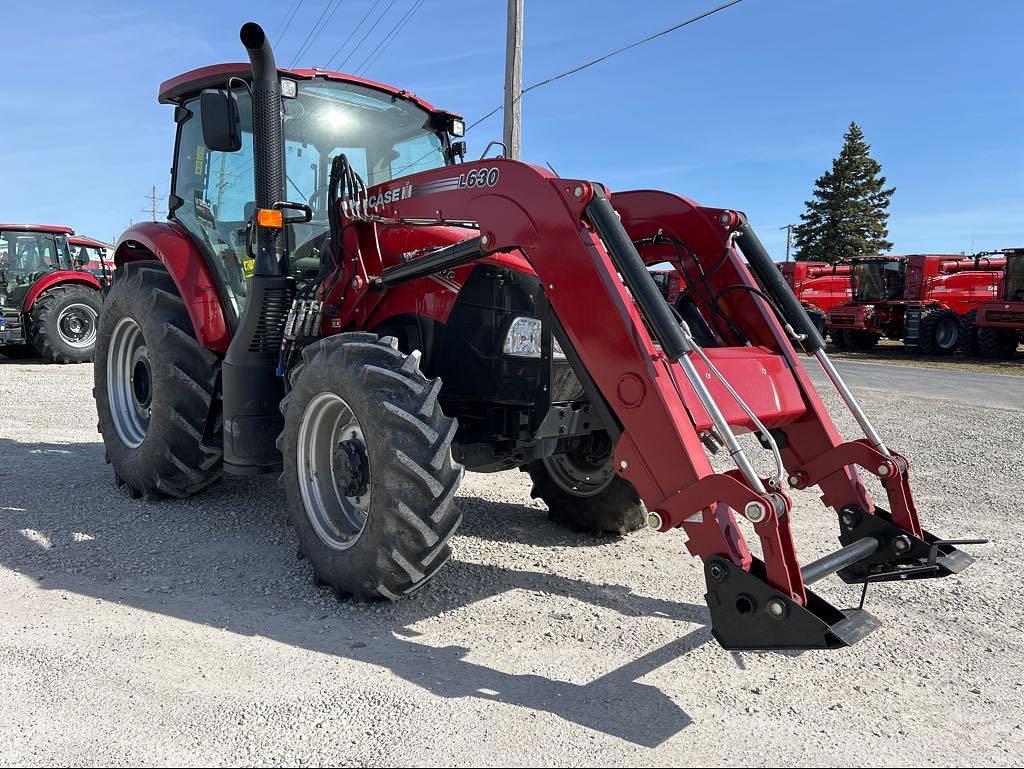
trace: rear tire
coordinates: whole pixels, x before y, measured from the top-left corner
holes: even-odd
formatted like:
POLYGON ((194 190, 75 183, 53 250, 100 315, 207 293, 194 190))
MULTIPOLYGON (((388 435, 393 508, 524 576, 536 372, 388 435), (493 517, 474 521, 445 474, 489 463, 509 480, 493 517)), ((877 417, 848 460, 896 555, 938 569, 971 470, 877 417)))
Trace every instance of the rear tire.
POLYGON ((549 520, 575 531, 599 535, 608 533, 623 535, 643 527, 646 522, 646 511, 634 487, 615 472, 610 451, 604 461, 595 461, 582 451, 571 454, 560 454, 533 461, 522 468, 534 481, 530 496, 543 500, 549 509, 549 520))
POLYGON ((444 414, 437 400, 442 380, 426 378, 419 369, 419 352, 407 356, 397 349, 397 339, 368 333, 346 333, 320 340, 303 351, 303 362, 292 371, 290 392, 280 404, 286 424, 277 444, 285 463, 281 481, 287 493, 289 519, 298 532, 300 555, 310 559, 316 584, 331 586, 338 597, 351 596, 358 600, 397 599, 422 587, 450 557, 449 541, 462 519, 453 499, 464 471, 452 458, 451 447, 458 423, 444 414))
POLYGON ((958 350, 961 354, 969 356, 979 356, 978 339, 977 334, 978 330, 975 324, 977 310, 971 310, 960 319, 960 326, 958 346, 958 350))
POLYGON ((982 327, 977 330, 979 352, 984 358, 1011 359, 1015 355, 1019 340, 1019 332, 1013 329, 982 327))
POLYGON ((197 342, 188 313, 171 276, 158 260, 128 263, 119 269, 101 311, 94 372, 94 394, 108 462, 112 465, 119 486, 126 486, 130 497, 188 497, 215 483, 222 475, 221 427, 219 403, 215 392, 221 364, 220 357, 197 342))
POLYGON ((48 361, 56 363, 79 363, 92 361, 97 337, 98 317, 101 309, 102 299, 98 290, 74 284, 54 287, 45 292, 33 305, 29 315, 29 338, 40 356, 48 361))
POLYGON ((878 343, 880 339, 879 335, 868 331, 858 330, 848 330, 844 332, 846 344, 850 349, 858 351, 865 351, 873 349, 878 343))
POLYGON ((919 339, 919 350, 926 355, 950 355, 956 351, 959 343, 960 319, 951 309, 925 309, 920 322, 919 339))

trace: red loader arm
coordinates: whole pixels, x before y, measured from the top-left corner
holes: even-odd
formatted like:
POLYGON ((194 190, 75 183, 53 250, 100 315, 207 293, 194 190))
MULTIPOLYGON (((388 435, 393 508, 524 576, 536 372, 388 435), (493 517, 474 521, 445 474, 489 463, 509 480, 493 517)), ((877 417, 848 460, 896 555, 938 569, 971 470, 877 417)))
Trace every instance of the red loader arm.
POLYGON ((371 287, 418 277, 442 263, 465 262, 490 252, 518 250, 527 258, 543 284, 554 328, 597 408, 606 412, 618 472, 632 483, 650 511, 650 524, 662 531, 683 527, 690 551, 704 560, 715 636, 727 648, 822 648, 852 644, 875 627, 874 618, 862 611, 840 612, 806 588, 809 583, 835 572, 850 582, 946 574, 963 569, 971 559, 921 530, 908 481, 908 462, 885 447, 822 350, 825 346, 742 216, 732 211, 702 208, 683 198, 657 191, 619 192, 611 200, 597 183, 557 178, 537 167, 498 158, 422 173, 391 185, 373 188, 371 216, 355 213, 346 244, 363 258, 342 306, 341 318, 365 317, 375 300, 371 287), (374 229, 393 220, 477 223, 480 238, 382 270, 374 229), (819 485, 824 503, 839 513, 842 549, 801 569, 790 532, 791 501, 782 484, 800 488, 819 485), (725 343, 703 349, 668 310, 644 264, 671 260, 689 285, 691 298, 725 343), (793 324, 807 336, 806 346, 818 359, 865 430, 868 439, 843 443, 789 339, 793 324), (756 431, 783 466, 767 477, 756 472, 734 435, 756 431), (853 466, 882 478, 892 514, 874 507, 853 466), (720 474, 713 469, 704 447, 711 438, 724 443, 737 468, 720 474), (751 556, 736 519, 737 511, 749 520, 760 541, 764 563, 751 556))

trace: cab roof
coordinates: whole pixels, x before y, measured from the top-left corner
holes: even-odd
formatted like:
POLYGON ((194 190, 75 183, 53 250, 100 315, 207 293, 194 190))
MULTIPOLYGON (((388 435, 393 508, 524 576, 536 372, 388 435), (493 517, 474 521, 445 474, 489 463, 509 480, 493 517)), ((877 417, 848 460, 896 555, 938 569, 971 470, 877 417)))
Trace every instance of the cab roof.
MULTIPOLYGON (((169 104, 178 104, 186 97, 195 95, 204 88, 223 86, 231 76, 249 79, 251 75, 251 66, 247 63, 225 63, 195 69, 167 80, 160 85, 158 97, 160 103, 169 104)), ((428 112, 461 118, 461 115, 440 109, 410 92, 390 85, 348 74, 322 69, 294 69, 278 68, 279 74, 296 80, 308 80, 320 77, 335 81, 355 84, 378 90, 413 102, 428 112)))
POLYGON ((111 245, 106 243, 86 236, 76 235, 71 235, 68 239, 69 244, 73 245, 99 248, 112 249, 111 245))
POLYGON ((43 224, 0 224, 0 230, 28 231, 72 235, 74 234, 74 230, 69 227, 61 225, 43 224))

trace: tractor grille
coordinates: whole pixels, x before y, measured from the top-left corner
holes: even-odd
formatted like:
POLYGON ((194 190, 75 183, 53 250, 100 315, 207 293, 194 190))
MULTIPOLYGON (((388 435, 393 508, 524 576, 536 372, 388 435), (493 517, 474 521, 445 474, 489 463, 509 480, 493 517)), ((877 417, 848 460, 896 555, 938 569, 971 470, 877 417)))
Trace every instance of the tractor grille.
POLYGON ((262 307, 249 348, 250 352, 259 353, 273 353, 279 350, 282 342, 284 326, 292 301, 291 292, 285 289, 271 288, 266 291, 263 298, 262 307))
POLYGON ((988 321, 997 323, 1020 324, 1024 325, 1024 311, 1011 311, 988 311, 985 316, 988 321))
POLYGON ((839 327, 843 326, 856 327, 858 324, 856 315, 840 314, 832 314, 829 318, 829 325, 839 327))

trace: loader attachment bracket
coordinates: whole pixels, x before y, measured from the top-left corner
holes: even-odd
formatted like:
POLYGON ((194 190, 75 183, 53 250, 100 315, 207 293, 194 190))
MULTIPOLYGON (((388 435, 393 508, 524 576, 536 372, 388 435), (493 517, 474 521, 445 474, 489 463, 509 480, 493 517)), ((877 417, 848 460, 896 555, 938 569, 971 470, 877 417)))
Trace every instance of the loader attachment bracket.
POLYGON ((713 635, 723 648, 730 650, 795 650, 830 649, 853 645, 876 629, 880 623, 875 617, 862 609, 840 610, 810 590, 806 590, 807 602, 802 607, 766 582, 764 563, 754 558, 747 572, 726 559, 716 557, 708 560, 704 566, 708 590, 705 597, 711 613, 713 635))
POLYGON ((855 563, 837 572, 840 578, 849 583, 857 583, 943 577, 961 572, 973 563, 974 559, 966 553, 956 548, 955 544, 985 544, 987 540, 978 539, 964 540, 941 540, 925 530, 920 538, 894 524, 890 513, 880 508, 870 514, 853 505, 839 510, 840 541, 844 546, 868 537, 876 539, 879 543, 878 549, 855 563))

